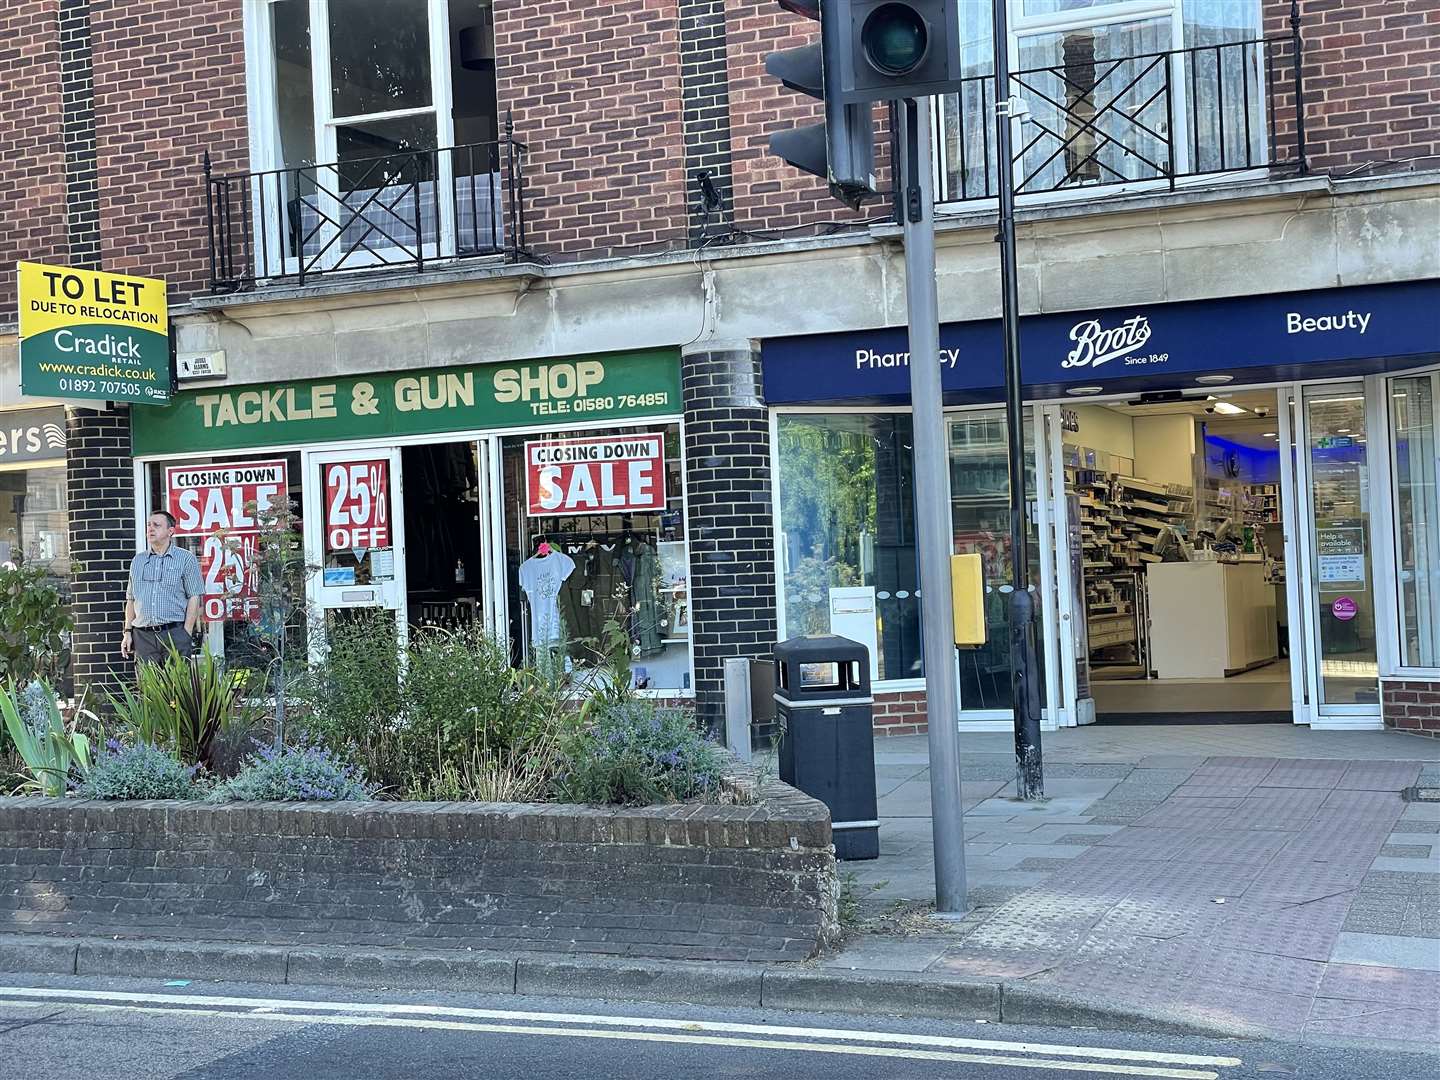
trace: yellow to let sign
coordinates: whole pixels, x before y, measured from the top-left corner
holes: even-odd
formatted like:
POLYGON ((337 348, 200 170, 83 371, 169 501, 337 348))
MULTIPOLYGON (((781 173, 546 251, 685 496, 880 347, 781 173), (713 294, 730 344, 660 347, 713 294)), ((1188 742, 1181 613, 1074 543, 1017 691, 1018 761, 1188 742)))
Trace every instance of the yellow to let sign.
POLYGON ((166 288, 164 280, 23 262, 19 266, 19 325, 22 392, 29 396, 125 401, 156 405, 168 403, 173 393, 166 288))

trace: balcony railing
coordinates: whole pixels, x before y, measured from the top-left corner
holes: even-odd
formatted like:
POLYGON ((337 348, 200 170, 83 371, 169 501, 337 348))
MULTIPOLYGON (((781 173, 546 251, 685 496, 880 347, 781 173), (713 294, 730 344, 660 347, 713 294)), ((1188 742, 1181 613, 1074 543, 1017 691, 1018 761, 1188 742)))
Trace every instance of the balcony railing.
POLYGON ((360 269, 401 268, 426 269, 451 260, 487 256, 518 258, 525 254, 525 145, 508 136, 500 141, 436 149, 394 152, 322 165, 303 165, 248 174, 215 175, 207 155, 204 165, 212 292, 236 291, 267 281, 303 284, 319 276, 360 269))
MULTIPOLYGON (((1016 195, 1036 195, 1115 185, 1175 187, 1179 179, 1263 169, 1278 172, 1305 172, 1304 98, 1298 21, 1291 34, 1117 58, 1098 58, 1083 38, 1066 51, 1065 63, 1013 72, 1009 92, 1028 106, 1015 143, 1013 172, 1016 195)), ((994 136, 996 83, 992 74, 969 78, 959 93, 945 98, 941 136, 941 200, 957 201, 996 198, 997 161, 994 136)))

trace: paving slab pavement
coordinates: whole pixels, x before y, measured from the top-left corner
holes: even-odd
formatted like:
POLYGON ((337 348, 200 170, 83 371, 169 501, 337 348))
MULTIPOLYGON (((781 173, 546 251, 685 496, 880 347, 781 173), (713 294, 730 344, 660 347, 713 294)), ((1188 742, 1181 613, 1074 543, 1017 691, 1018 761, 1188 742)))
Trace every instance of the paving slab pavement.
POLYGON ((967 862, 972 910, 959 920, 932 917, 933 871, 924 737, 876 739, 877 767, 891 784, 880 789, 881 859, 844 864, 842 872, 866 927, 821 966, 914 973, 918 977, 1000 979, 1007 988, 1198 1026, 1290 1038, 1350 1038, 1440 1045, 1440 804, 1404 802, 1401 790, 1440 779, 1440 742, 1394 732, 1317 732, 1277 725, 1122 727, 1046 733, 1047 801, 1039 805, 1014 802, 1009 736, 961 735, 967 862))

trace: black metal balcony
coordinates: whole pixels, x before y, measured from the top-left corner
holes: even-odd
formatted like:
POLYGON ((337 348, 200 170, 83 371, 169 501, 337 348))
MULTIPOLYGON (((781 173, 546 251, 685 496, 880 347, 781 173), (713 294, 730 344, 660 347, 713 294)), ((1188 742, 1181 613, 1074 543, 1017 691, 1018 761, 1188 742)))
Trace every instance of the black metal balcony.
POLYGON ((265 282, 305 283, 323 275, 367 269, 410 268, 419 271, 459 259, 481 257, 528 258, 525 234, 525 145, 508 135, 499 141, 436 149, 398 151, 323 165, 310 164, 249 174, 215 175, 207 154, 204 165, 212 292, 237 291, 265 282))
MULTIPOLYGON (((1015 143, 1013 174, 1017 196, 1049 194, 1094 188, 1159 186, 1173 190, 1181 179, 1262 170, 1268 175, 1302 173, 1306 170, 1301 45, 1297 19, 1292 34, 1116 58, 1096 57, 1093 38, 1066 42, 1064 63, 1012 72, 1009 94, 1027 106, 1015 143)), ((970 78, 959 93, 946 97, 942 114, 940 202, 996 198, 997 161, 994 135, 996 84, 993 74, 970 78)))

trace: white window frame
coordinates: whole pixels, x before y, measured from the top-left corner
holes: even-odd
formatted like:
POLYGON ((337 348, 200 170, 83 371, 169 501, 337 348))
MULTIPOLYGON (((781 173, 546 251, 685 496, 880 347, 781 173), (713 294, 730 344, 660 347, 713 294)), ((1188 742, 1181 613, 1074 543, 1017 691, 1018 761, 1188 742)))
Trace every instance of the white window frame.
MULTIPOLYGON (((435 114, 436 149, 453 147, 453 113, 448 0, 423 0, 427 9, 432 105, 384 112, 335 117, 332 112, 328 26, 330 6, 346 0, 308 0, 311 50, 312 100, 316 166, 336 162, 336 126, 361 120, 371 121, 435 114)), ((278 138, 273 51, 273 5, 280 0, 258 0, 242 4, 246 63, 247 114, 251 173, 284 169, 278 138)), ((284 237, 273 231, 269 213, 261 213, 262 196, 255 190, 251 195, 253 230, 267 229, 267 242, 253 244, 256 279, 274 276, 271 266, 288 275, 297 272, 303 251, 292 257, 285 254, 284 237), (262 250, 278 252, 278 258, 262 259, 262 250)), ((425 259, 445 257, 455 251, 454 206, 445 193, 453 191, 453 155, 439 152, 435 180, 440 232, 432 244, 417 236, 425 259)), ((384 259, 347 258, 346 269, 383 264, 384 259)), ((332 197, 325 197, 320 204, 328 218, 337 216, 338 207, 332 197)), ((338 177, 331 171, 326 187, 338 189, 338 177)), ((322 245, 329 237, 332 227, 319 233, 322 245)), ((330 268, 324 262, 316 270, 330 268)))

